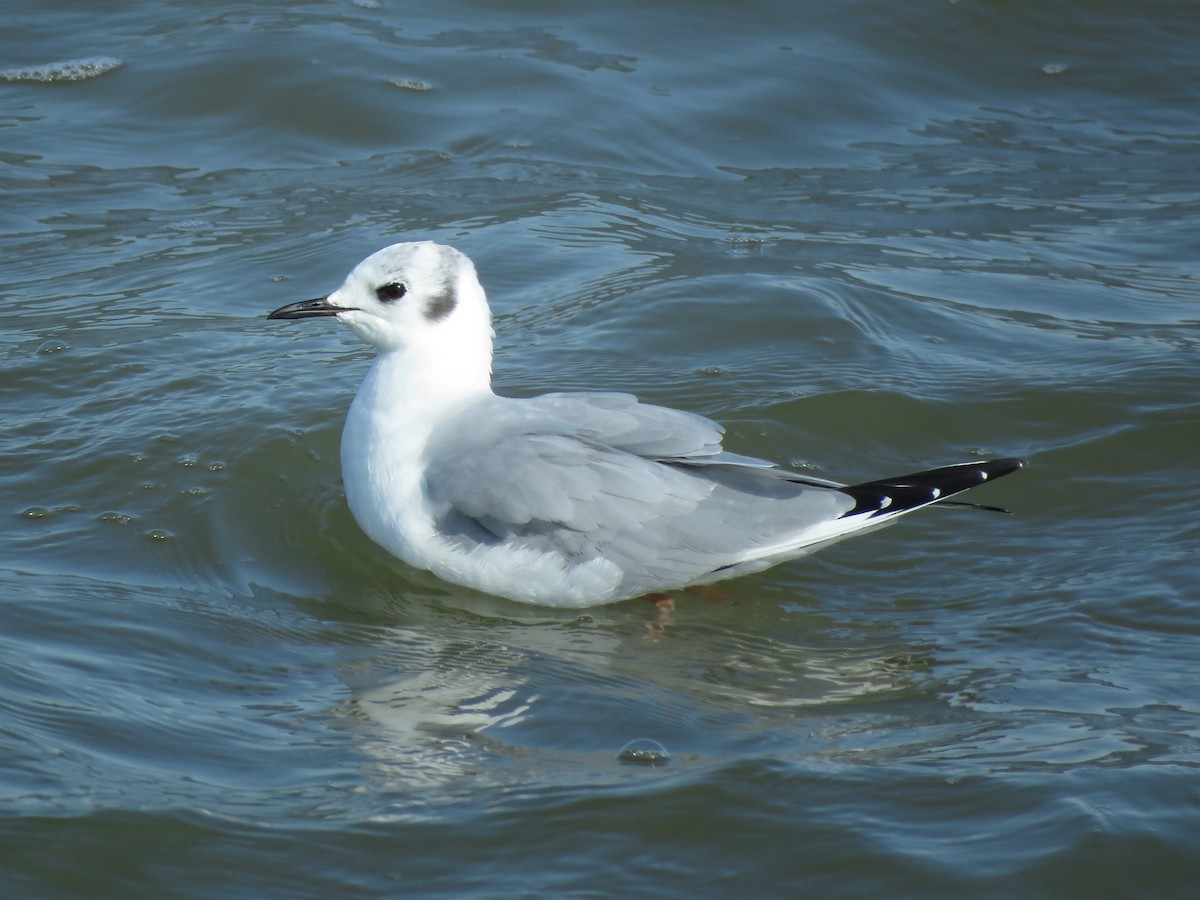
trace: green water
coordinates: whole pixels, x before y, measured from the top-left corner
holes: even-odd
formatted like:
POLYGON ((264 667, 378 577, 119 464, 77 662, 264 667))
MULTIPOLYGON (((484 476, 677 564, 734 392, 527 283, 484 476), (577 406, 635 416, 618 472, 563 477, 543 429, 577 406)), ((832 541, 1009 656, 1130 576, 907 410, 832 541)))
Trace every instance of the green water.
POLYGON ((435 4, 363 0, 280 4, 0 3, 0 399, 0 888, 5 896, 1190 897, 1200 873, 1200 706, 1197 702, 1198 309, 1200 20, 1192 3, 883 3, 435 4), (447 241, 475 259, 497 316, 496 384, 505 393, 619 389, 724 421, 730 447, 849 482, 985 455, 1028 456, 1029 468, 977 494, 1014 516, 938 510, 661 610, 641 599, 582 613, 537 609, 471 593, 392 562, 356 529, 340 491, 337 441, 369 351, 328 322, 287 329, 263 319, 269 309, 330 291, 362 256, 404 238, 447 241), (122 64, 78 80, 13 73, 92 56, 122 64), (641 737, 668 749, 665 766, 623 764, 618 750, 641 737))

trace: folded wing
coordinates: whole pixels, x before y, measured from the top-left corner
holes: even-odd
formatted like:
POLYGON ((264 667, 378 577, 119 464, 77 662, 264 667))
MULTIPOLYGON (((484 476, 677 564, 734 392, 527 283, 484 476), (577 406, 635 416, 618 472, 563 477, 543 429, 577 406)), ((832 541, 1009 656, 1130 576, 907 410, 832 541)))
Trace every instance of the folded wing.
POLYGON ((727 575, 749 562, 759 569, 780 555, 794 555, 804 536, 854 508, 855 499, 833 488, 792 480, 766 462, 722 453, 720 426, 700 416, 638 403, 635 397, 618 394, 558 394, 526 400, 487 398, 497 408, 468 410, 439 432, 437 443, 428 449, 427 488, 437 507, 439 531, 465 546, 513 545, 561 556, 571 566, 602 558, 621 569, 621 594, 634 595, 727 575))

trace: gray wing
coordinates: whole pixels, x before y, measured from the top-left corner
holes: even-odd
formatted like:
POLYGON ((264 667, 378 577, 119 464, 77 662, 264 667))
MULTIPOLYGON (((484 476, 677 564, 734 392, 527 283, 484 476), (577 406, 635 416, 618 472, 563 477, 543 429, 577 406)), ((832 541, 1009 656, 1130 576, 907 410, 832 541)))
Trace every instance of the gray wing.
POLYGON ((722 452, 720 427, 702 416, 638 403, 634 396, 619 394, 552 394, 526 401, 494 397, 476 404, 441 429, 427 451, 426 486, 436 508, 439 530, 448 538, 466 545, 511 544, 563 556, 571 564, 602 557, 623 571, 622 590, 629 595, 681 586, 734 566, 814 525, 840 516, 855 505, 850 497, 828 487, 796 482, 768 463, 722 452))
POLYGON ((529 410, 560 422, 577 436, 640 456, 654 459, 709 458, 720 453, 723 427, 707 418, 689 412, 641 403, 636 396, 625 393, 582 393, 552 393, 521 401, 529 410))
MULTIPOLYGON (((577 393, 549 393, 526 401, 531 407, 574 424, 581 436, 646 458, 692 465, 734 465, 773 470, 782 475, 793 476, 767 461, 726 451, 722 449, 723 426, 698 414, 643 403, 633 394, 615 392, 581 392, 577 393)), ((839 483, 812 478, 808 483, 831 487, 842 487, 839 483)))
POLYGON ((727 451, 722 448, 723 426, 698 414, 642 403, 635 395, 616 392, 581 392, 577 393, 549 393, 525 401, 531 408, 572 424, 579 436, 650 459, 687 465, 738 466, 771 471, 777 476, 797 483, 830 488, 845 487, 842 483, 782 469, 768 461, 727 451))

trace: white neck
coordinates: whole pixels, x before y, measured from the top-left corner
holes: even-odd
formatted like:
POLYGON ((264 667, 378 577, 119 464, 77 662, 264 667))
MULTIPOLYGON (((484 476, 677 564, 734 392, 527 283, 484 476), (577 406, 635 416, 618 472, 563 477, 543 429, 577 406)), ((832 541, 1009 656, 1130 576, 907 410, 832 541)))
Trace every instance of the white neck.
POLYGON ((478 309, 458 309, 417 345, 379 351, 348 412, 342 443, 342 471, 348 503, 360 525, 375 541, 416 566, 425 564, 414 549, 430 513, 423 506, 422 460, 427 441, 440 422, 461 410, 465 405, 491 395, 491 329, 486 305, 478 309), (382 504, 379 496, 389 498, 382 504))
POLYGON ((407 420, 420 419, 435 422, 461 403, 491 392, 491 352, 490 331, 486 340, 476 340, 473 346, 467 346, 463 339, 425 343, 418 347, 408 347, 379 352, 362 386, 376 395, 373 402, 374 408, 407 420))

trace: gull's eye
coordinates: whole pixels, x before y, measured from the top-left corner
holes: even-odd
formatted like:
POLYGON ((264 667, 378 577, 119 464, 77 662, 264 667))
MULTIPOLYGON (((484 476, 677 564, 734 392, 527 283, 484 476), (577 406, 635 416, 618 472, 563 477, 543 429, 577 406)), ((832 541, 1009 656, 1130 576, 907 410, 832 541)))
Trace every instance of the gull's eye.
POLYGON ((406 293, 406 288, 404 284, 397 282, 389 282, 377 288, 375 292, 377 297, 380 302, 387 303, 401 299, 406 293))

